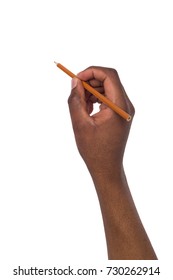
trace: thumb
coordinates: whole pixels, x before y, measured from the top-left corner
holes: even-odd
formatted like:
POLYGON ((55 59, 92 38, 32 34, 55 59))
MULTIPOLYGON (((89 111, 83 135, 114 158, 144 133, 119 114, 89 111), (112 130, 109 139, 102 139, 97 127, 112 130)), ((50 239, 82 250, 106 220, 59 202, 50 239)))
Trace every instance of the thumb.
POLYGON ((81 126, 80 127, 86 123, 86 121, 90 119, 90 117, 87 112, 87 106, 85 98, 85 90, 82 84, 81 80, 80 80, 77 78, 73 78, 71 83, 72 87, 71 93, 68 99, 69 108, 73 126, 75 129, 76 125, 77 127, 81 126))

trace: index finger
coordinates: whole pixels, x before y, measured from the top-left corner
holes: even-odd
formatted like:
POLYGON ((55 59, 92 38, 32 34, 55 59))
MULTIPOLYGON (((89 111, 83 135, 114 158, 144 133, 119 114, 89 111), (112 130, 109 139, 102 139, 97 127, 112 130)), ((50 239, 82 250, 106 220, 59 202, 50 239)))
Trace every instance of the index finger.
POLYGON ((106 68, 103 67, 91 66, 77 74, 77 75, 79 78, 85 80, 83 81, 93 80, 97 80, 101 82, 105 82, 104 81, 106 78, 107 77, 106 72, 106 68))

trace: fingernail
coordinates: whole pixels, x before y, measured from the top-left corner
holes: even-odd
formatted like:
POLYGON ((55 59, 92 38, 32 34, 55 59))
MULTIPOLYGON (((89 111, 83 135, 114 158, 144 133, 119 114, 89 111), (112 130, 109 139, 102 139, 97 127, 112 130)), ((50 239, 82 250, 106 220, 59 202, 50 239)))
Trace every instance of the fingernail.
POLYGON ((77 78, 72 78, 71 83, 71 88, 73 89, 77 86, 78 80, 77 78))

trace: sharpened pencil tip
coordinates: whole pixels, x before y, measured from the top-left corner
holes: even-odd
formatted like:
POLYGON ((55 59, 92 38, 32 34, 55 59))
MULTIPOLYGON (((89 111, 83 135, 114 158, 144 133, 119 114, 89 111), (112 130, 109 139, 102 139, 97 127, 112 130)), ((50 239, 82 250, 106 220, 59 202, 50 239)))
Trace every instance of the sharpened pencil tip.
POLYGON ((58 63, 54 61, 54 62, 57 66, 58 63))

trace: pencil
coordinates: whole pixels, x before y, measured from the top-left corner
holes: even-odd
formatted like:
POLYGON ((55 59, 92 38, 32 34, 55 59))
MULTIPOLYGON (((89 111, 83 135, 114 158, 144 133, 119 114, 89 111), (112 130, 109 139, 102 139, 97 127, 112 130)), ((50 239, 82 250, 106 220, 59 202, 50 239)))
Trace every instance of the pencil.
MULTIPOLYGON (((126 120, 126 121, 130 121, 131 119, 131 115, 130 115, 106 97, 104 96, 88 84, 84 81, 82 81, 84 88, 92 94, 102 102, 105 104, 120 116, 126 120)), ((72 78, 74 78, 74 77, 78 78, 78 77, 65 67, 62 64, 54 62, 57 66, 59 68, 72 78)))

